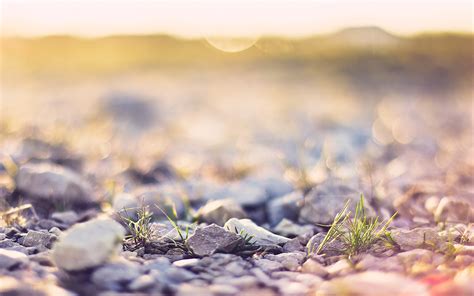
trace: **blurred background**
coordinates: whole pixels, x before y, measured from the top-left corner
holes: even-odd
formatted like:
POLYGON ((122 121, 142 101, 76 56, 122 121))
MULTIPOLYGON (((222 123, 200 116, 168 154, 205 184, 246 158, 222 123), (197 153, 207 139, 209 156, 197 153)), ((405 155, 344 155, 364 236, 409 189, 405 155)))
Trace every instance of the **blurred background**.
POLYGON ((327 1, 99 1, 3 0, 1 4, 2 31, 1 48, 0 144, 4 154, 14 155, 22 148, 40 158, 51 152, 51 147, 64 147, 86 158, 80 170, 105 178, 130 166, 146 170, 156 161, 166 160, 183 176, 211 176, 219 179, 240 176, 251 171, 257 174, 278 174, 304 182, 319 182, 331 174, 356 182, 370 175, 370 180, 387 194, 394 179, 398 184, 429 178, 445 184, 463 177, 472 178, 472 77, 473 70, 472 1, 450 1, 327 1))

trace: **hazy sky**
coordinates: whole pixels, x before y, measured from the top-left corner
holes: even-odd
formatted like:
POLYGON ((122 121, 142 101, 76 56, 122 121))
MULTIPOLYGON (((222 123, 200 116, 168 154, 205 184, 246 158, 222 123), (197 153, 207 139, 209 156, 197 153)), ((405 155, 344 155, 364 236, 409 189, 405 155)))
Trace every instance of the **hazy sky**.
POLYGON ((192 37, 207 35, 260 35, 265 34, 299 36, 331 32, 345 27, 375 25, 400 34, 411 34, 424 31, 455 31, 472 32, 472 23, 473 9, 471 0, 323 0, 303 1, 299 0, 287 1, 240 0, 242 1, 210 0, 193 1, 175 0, 171 1, 101 0, 0 0, 2 33, 9 35, 28 35, 71 34, 89 36, 98 36, 112 34, 133 34, 164 33, 192 37))

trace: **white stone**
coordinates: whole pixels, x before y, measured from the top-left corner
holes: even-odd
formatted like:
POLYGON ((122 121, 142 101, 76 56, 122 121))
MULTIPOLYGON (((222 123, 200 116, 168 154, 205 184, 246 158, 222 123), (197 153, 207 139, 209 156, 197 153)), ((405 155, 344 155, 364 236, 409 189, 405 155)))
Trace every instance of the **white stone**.
POLYGON ((122 241, 125 234, 124 228, 118 223, 108 218, 98 218, 84 223, 77 224, 68 230, 60 237, 59 242, 54 245, 52 256, 54 261, 58 267, 67 270, 80 270, 100 265, 106 261, 120 250, 122 241))
POLYGON ((261 246, 270 245, 282 244, 290 241, 290 239, 282 236, 277 235, 257 225, 249 219, 240 219, 232 218, 224 224, 224 229, 225 228, 232 232, 238 233, 242 231, 245 234, 249 235, 253 237, 251 241, 258 245, 263 245, 261 246))

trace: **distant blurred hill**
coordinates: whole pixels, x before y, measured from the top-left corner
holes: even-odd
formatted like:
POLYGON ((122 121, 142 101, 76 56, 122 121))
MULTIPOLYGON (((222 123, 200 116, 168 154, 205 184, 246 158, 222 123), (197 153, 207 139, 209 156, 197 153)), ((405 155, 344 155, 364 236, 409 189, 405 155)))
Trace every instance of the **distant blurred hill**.
POLYGON ((236 53, 225 53, 214 48, 203 39, 183 39, 162 35, 130 36, 113 36, 101 38, 89 39, 66 36, 51 36, 39 38, 5 38, 1 40, 2 68, 4 79, 14 79, 56 77, 76 78, 88 75, 107 75, 126 72, 161 71, 196 71, 218 69, 242 69, 252 71, 269 70, 298 75, 314 76, 315 79, 340 79, 355 89, 364 92, 368 90, 372 93, 379 88, 400 90, 414 88, 433 93, 443 93, 450 90, 471 87, 473 66, 473 34, 425 34, 409 37, 398 37, 376 27, 348 28, 334 34, 298 39, 286 39, 275 37, 261 37, 251 49, 236 53))

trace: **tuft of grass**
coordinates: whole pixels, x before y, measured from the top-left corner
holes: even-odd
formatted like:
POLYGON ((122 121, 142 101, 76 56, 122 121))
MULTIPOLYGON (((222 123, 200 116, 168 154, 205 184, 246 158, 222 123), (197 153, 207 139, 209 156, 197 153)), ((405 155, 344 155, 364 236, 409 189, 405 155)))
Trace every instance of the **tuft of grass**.
POLYGON ((184 242, 189 238, 191 229, 192 226, 188 225, 187 224, 184 230, 178 225, 177 220, 178 222, 178 217, 176 207, 173 203, 172 209, 171 207, 172 211, 173 217, 172 217, 168 214, 162 208, 157 205, 155 205, 163 214, 167 219, 175 230, 176 230, 181 241, 184 242))
POLYGON ((133 209, 136 211, 136 218, 132 215, 127 214, 130 209, 123 209, 123 213, 118 213, 119 217, 128 229, 130 234, 125 237, 125 242, 132 244, 136 250, 141 247, 145 247, 147 243, 151 241, 152 235, 151 222, 153 218, 153 214, 149 210, 147 206, 142 206, 137 209, 133 209))
POLYGON ((350 257, 365 251, 371 247, 376 241, 385 237, 390 238, 390 234, 387 229, 397 214, 392 215, 387 221, 380 221, 378 217, 372 218, 366 216, 364 205, 364 196, 361 194, 359 201, 356 205, 354 215, 348 210, 350 202, 348 200, 341 211, 337 213, 326 235, 323 240, 315 251, 313 249, 307 250, 312 254, 320 254, 327 245, 328 244, 337 240, 341 242, 343 246, 342 251, 350 257))

